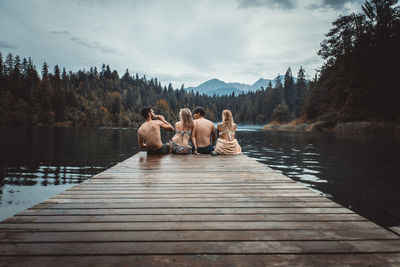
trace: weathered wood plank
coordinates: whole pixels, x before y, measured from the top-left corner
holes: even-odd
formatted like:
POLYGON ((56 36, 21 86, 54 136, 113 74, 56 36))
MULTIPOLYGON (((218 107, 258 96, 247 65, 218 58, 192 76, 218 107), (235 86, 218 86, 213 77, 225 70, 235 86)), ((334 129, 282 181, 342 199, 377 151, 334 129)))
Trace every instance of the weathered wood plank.
MULTIPOLYGON (((126 190, 191 190, 195 189, 191 186, 179 184, 169 184, 165 185, 161 184, 149 184, 145 185, 143 184, 121 185, 110 185, 100 184, 96 185, 86 184, 79 184, 79 186, 74 186, 64 192, 86 191, 91 190, 109 191, 126 190)), ((226 186, 218 184, 201 184, 195 187, 200 191, 214 191, 237 190, 248 191, 259 190, 288 189, 303 189, 307 187, 294 183, 274 183, 272 184, 244 185, 243 184, 233 185, 228 185, 226 186)))
POLYGON ((48 215, 139 215, 143 214, 152 215, 172 215, 170 214, 179 215, 188 215, 193 214, 193 215, 233 214, 308 214, 354 214, 353 212, 342 207, 328 208, 160 208, 144 209, 140 208, 108 209, 104 208, 90 209, 39 209, 33 208, 26 210, 17 215, 41 215, 39 216, 48 215))
POLYGON ((172 215, 100 215, 94 216, 86 215, 75 215, 63 216, 59 215, 47 216, 27 216, 22 215, 14 216, 2 222, 5 223, 44 223, 77 222, 157 222, 165 222, 196 221, 208 222, 213 221, 310 221, 308 222, 317 221, 367 221, 366 219, 356 214, 247 214, 245 215, 241 214, 225 215, 227 214, 203 215, 177 215, 172 215))
POLYGON ((149 267, 170 266, 247 266, 253 267, 276 266, 333 266, 364 265, 367 263, 372 266, 396 266, 400 265, 400 253, 375 253, 371 254, 307 254, 291 254, 277 255, 273 254, 265 255, 248 255, 244 254, 236 255, 199 254, 189 255, 119 255, 95 256, 91 255, 69 256, 4 256, 0 258, 0 266, 27 266, 27 261, 31 267, 53 267, 56 262, 58 266, 73 266, 77 267, 96 266, 145 266, 149 267))
POLYGON ((106 254, 121 255, 132 255, 136 254, 145 255, 176 254, 235 254, 239 253, 248 254, 264 254, 287 253, 297 254, 312 253, 372 253, 389 252, 400 253, 400 240, 376 240, 360 241, 356 240, 342 241, 304 241, 240 241, 234 242, 218 241, 190 242, 192 241, 180 242, 94 242, 89 242, 82 244, 81 242, 59 243, 0 243, 0 252, 3 256, 26 255, 102 255, 106 254))
POLYGON ((380 227, 375 224, 368 221, 337 221, 313 222, 297 221, 293 222, 289 221, 268 221, 262 222, 258 221, 250 222, 242 221, 232 222, 228 221, 218 222, 208 222, 204 221, 198 222, 185 222, 122 222, 102 223, 98 222, 76 223, 4 223, 0 224, 0 231, 12 230, 35 231, 107 231, 118 230, 122 231, 127 230, 199 230, 249 230, 296 229, 301 230, 324 229, 330 230, 335 229, 347 229, 352 230, 359 229, 363 230, 368 229, 379 229, 380 227))
POLYGON ((189 198, 195 201, 198 199, 217 199, 238 200, 242 201, 249 199, 256 201, 322 201, 326 201, 326 199, 323 199, 317 195, 308 193, 306 194, 297 193, 291 194, 287 193, 283 194, 265 194, 259 193, 255 194, 247 193, 249 194, 244 193, 240 194, 236 193, 226 193, 222 194, 210 193, 199 194, 193 193, 179 193, 175 192, 171 193, 162 192, 154 193, 129 193, 113 192, 115 195, 109 194, 60 194, 50 199, 60 199, 165 199, 163 198, 172 199, 185 199, 189 198))
MULTIPOLYGON (((289 202, 293 201, 302 202, 311 202, 311 205, 318 203, 324 203, 324 205, 331 202, 327 200, 323 200, 311 196, 311 200, 306 194, 305 196, 301 195, 298 197, 288 197, 287 194, 277 194, 270 197, 243 197, 217 197, 213 196, 205 197, 196 197, 178 196, 174 195, 168 198, 168 203, 185 202, 189 199, 192 201, 199 203, 232 203, 230 204, 247 202, 252 203, 261 202, 265 203, 274 202, 289 202), (286 199, 281 199, 280 197, 287 197, 286 199)), ((78 204, 83 203, 102 203, 106 202, 111 204, 116 203, 157 203, 165 201, 165 199, 159 196, 143 196, 141 197, 128 196, 124 197, 111 198, 99 197, 93 197, 79 198, 73 197, 69 198, 65 197, 55 197, 47 200, 42 203, 74 203, 78 204)))
POLYGON ((170 231, 80 231, 76 232, 71 231, 47 232, 28 232, 24 231, 0 232, 0 243, 19 242, 57 242, 61 243, 66 242, 115 242, 128 241, 132 242, 141 241, 267 241, 290 240, 380 240, 385 239, 398 240, 398 236, 383 229, 351 230, 296 230, 286 229, 284 230, 226 230, 222 231, 218 230, 206 230, 202 231, 198 230, 194 231, 192 230, 184 231, 180 230, 170 231))

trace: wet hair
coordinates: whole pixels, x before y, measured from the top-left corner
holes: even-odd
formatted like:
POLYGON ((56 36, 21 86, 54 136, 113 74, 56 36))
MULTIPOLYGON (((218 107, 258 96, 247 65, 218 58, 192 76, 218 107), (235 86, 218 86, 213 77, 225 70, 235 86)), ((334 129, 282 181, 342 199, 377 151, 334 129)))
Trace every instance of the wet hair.
POLYGON ((205 111, 204 107, 200 106, 198 106, 193 110, 193 114, 199 113, 201 115, 199 116, 203 116, 204 117, 206 112, 205 111))
POLYGON ((222 127, 223 131, 232 131, 233 129, 233 118, 232 114, 230 110, 223 110, 222 115, 222 127))
POLYGON ((194 124, 191 111, 187 108, 182 108, 184 109, 180 109, 179 116, 180 121, 183 123, 183 128, 187 130, 189 130, 193 128, 194 126, 194 124))
POLYGON ((150 107, 145 107, 141 110, 141 114, 146 120, 149 116, 149 112, 150 113, 152 108, 150 107))

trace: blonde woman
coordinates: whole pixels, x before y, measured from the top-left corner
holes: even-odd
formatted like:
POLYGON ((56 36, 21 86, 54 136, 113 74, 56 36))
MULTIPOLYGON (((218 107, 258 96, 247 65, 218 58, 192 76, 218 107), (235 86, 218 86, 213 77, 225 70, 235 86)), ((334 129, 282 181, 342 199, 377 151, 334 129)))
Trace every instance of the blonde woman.
POLYGON ((179 154, 189 154, 193 147, 189 145, 189 139, 191 139, 194 149, 194 153, 197 154, 197 147, 195 134, 196 126, 193 120, 191 111, 187 108, 182 108, 179 113, 179 117, 180 121, 175 124, 176 133, 170 141, 170 145, 172 153, 179 154))
POLYGON ((236 124, 234 123, 232 114, 230 110, 224 110, 222 113, 222 123, 217 124, 217 130, 218 138, 215 150, 218 154, 241 154, 241 148, 235 137, 235 132, 237 128, 236 124))

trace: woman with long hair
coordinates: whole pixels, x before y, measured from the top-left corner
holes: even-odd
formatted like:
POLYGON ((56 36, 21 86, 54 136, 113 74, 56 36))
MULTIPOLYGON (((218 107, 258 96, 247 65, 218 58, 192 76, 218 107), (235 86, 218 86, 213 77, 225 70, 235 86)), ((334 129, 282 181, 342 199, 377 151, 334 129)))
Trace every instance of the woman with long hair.
POLYGON ((215 150, 218 154, 241 154, 241 148, 235 137, 235 132, 237 128, 236 124, 234 123, 232 114, 230 110, 223 110, 222 115, 222 123, 217 124, 217 130, 218 138, 215 150))
POLYGON ((170 141, 170 145, 172 153, 181 154, 189 154, 193 147, 189 145, 189 139, 191 139, 194 149, 194 153, 197 154, 197 147, 195 133, 196 126, 193 120, 191 111, 187 108, 182 108, 184 109, 180 109, 179 116, 180 121, 175 124, 176 133, 170 141))

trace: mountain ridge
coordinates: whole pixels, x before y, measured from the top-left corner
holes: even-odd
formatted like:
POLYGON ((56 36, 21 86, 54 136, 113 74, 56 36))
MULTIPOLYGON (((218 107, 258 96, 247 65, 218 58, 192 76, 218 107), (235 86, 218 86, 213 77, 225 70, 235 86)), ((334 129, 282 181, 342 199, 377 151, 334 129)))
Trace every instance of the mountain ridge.
MULTIPOLYGON (((267 88, 269 81, 274 86, 278 76, 273 79, 260 78, 255 82, 252 85, 243 83, 235 82, 227 82, 220 80, 216 78, 211 79, 195 87, 189 87, 184 90, 188 91, 188 92, 192 91, 196 93, 199 92, 199 94, 205 94, 211 96, 215 94, 220 96, 225 95, 230 95, 233 93, 237 94, 241 94, 245 93, 252 92, 260 90, 262 86, 265 90, 267 88)), ((284 81, 284 75, 279 75, 283 84, 284 81)), ((297 78, 293 77, 294 81, 295 83, 297 78)))

